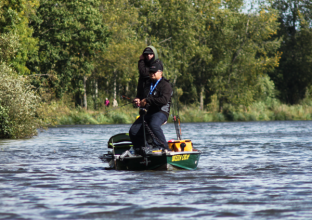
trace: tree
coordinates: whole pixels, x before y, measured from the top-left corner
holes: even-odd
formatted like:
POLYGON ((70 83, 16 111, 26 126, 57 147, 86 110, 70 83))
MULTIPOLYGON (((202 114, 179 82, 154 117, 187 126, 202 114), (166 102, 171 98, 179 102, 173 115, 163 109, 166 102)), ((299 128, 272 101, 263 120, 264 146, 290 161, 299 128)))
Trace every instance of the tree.
POLYGON ((19 46, 16 51, 15 56, 11 60, 7 60, 7 62, 14 67, 18 74, 22 75, 26 74, 30 74, 29 70, 26 66, 26 62, 29 60, 34 59, 38 50, 37 45, 37 40, 32 37, 33 31, 29 26, 29 18, 35 16, 36 9, 39 4, 39 0, 27 0, 11 1, 5 0, 0 2, 0 33, 8 33, 13 35, 11 36, 18 36, 19 46))
POLYGON ((283 39, 281 46, 282 55, 279 67, 270 75, 280 92, 279 98, 283 101, 290 104, 296 104, 302 99, 303 99, 306 92, 312 85, 312 12, 311 14, 312 6, 312 2, 305 0, 276 0, 272 6, 279 11, 280 19, 279 18, 280 25, 280 29, 278 32, 277 37, 282 37, 283 39))
POLYGON ((219 110, 222 111, 223 107, 226 103, 235 108, 241 106, 247 107, 255 100, 257 88, 254 86, 261 82, 261 77, 271 71, 278 66, 279 54, 277 50, 280 44, 280 39, 272 39, 278 28, 277 13, 268 6, 264 5, 259 8, 259 12, 255 14, 244 14, 239 11, 239 2, 235 6, 232 1, 229 7, 224 6, 213 18, 210 22, 210 33, 208 41, 213 58, 211 63, 207 67, 208 71, 211 71, 212 76, 209 80, 209 86, 213 92, 217 95, 219 102, 219 110))
MULTIPOLYGON (((195 1, 185 0, 180 1, 176 0, 169 1, 161 0, 156 1, 135 1, 135 5, 139 10, 141 25, 137 31, 141 37, 149 44, 153 45, 158 49, 160 57, 164 63, 165 70, 164 71, 165 76, 171 80, 176 90, 181 90, 183 87, 183 94, 190 94, 190 91, 194 91, 193 77, 189 73, 189 66, 193 57, 196 53, 204 56, 209 54, 209 50, 200 48, 199 46, 197 34, 200 25, 198 13, 196 13, 197 7, 196 9, 195 1), (200 53, 204 51, 206 52, 204 54, 200 53)), ((194 96, 193 94, 189 96, 194 96)))
POLYGON ((128 0, 121 0, 117 1, 111 0, 102 1, 102 12, 103 20, 111 34, 111 40, 105 52, 101 57, 98 57, 97 66, 97 74, 93 74, 99 77, 103 77, 109 86, 108 91, 116 99, 117 92, 121 92, 121 95, 133 95, 135 92, 136 86, 135 86, 138 80, 138 75, 137 62, 145 46, 144 42, 138 38, 136 31, 135 31, 139 25, 138 16, 138 9, 133 6, 128 0), (125 88, 123 92, 116 88, 125 88), (131 88, 128 87, 132 84, 131 88))
MULTIPOLYGON (((99 8, 100 4, 100 0, 84 0, 78 1, 74 0, 64 1, 55 0, 47 1, 42 0, 37 12, 38 17, 32 23, 34 30, 34 36, 39 39, 39 62, 30 64, 38 74, 45 74, 53 76, 52 81, 49 77, 50 86, 54 87, 56 92, 56 97, 61 97, 66 91, 75 94, 76 100, 77 105, 83 94, 86 98, 85 91, 85 84, 87 79, 91 74, 94 68, 94 58, 104 51, 108 42, 109 34, 106 27, 103 23, 99 8)), ((86 99, 84 99, 84 105, 86 108, 86 99)))
POLYGON ((43 121, 38 116, 37 112, 40 106, 40 97, 34 92, 33 88, 29 82, 26 78, 22 76, 18 76, 14 69, 13 69, 4 63, 0 64, 0 82, 1 80, 0 89, 0 138, 21 138, 30 137, 37 134, 37 129, 43 125, 43 121))
POLYGON ((26 77, 18 75, 16 71, 6 63, 13 60, 20 47, 21 43, 19 40, 18 35, 14 35, 6 33, 0 35, 0 109, 0 138, 20 138, 31 137, 37 133, 37 128, 41 127, 43 123, 41 119, 38 115, 38 109, 40 106, 40 98, 35 93, 32 87, 26 77))
POLYGON ((245 14, 241 12, 243 0, 227 1, 212 1, 198 0, 168 1, 158 0, 156 1, 137 1, 133 2, 139 10, 141 25, 138 33, 151 44, 156 45, 160 52, 161 58, 165 63, 165 72, 175 85, 183 90, 181 100, 187 103, 199 102, 202 110, 204 106, 205 98, 207 103, 211 95, 217 94, 221 110, 224 102, 236 107, 242 105, 246 107, 254 101, 256 90, 254 86, 263 81, 260 77, 275 68, 278 64, 279 55, 277 51, 280 41, 272 38, 278 28, 277 13, 266 4, 261 5, 257 14, 245 14))

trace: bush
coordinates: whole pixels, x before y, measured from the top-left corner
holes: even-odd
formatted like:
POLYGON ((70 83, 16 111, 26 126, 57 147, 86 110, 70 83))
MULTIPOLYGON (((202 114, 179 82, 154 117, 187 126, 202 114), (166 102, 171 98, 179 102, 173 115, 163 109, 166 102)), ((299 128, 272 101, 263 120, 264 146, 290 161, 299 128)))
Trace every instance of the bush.
POLYGON ((0 138, 19 138, 30 137, 37 134, 37 129, 43 125, 42 119, 38 117, 37 111, 40 106, 40 99, 35 93, 32 89, 32 87, 24 77, 17 76, 13 69, 9 67, 3 62, 0 66, 0 134, 0 138))
POLYGON ((130 117, 123 113, 118 112, 114 112, 112 111, 108 113, 107 117, 111 119, 110 122, 110 123, 115 124, 127 124, 132 123, 133 120, 130 119, 130 117))
POLYGON ((223 114, 218 112, 214 113, 213 117, 213 121, 220 122, 224 122, 225 120, 225 118, 223 114))
MULTIPOLYGON (((312 120, 312 107, 305 104, 289 106, 281 103, 276 100, 273 100, 269 106, 265 102, 261 101, 255 102, 251 105, 247 107, 242 106, 236 109, 227 104, 227 109, 222 113, 217 110, 208 112, 202 111, 196 105, 184 106, 180 109, 179 115, 182 122, 209 122, 216 121, 214 122, 233 121, 251 121, 288 120, 312 120)), ((95 111, 85 110, 79 107, 70 109, 61 101, 50 105, 51 109, 44 110, 45 114, 44 120, 49 121, 53 121, 56 117, 57 123, 63 125, 67 124, 71 125, 76 124, 129 124, 133 123, 138 115, 138 109, 128 105, 118 108, 105 108, 95 111)), ((177 113, 172 107, 168 122, 173 122, 172 116, 177 113)))
POLYGON ((0 105, 0 134, 0 138, 9 137, 12 132, 13 134, 13 129, 12 122, 10 120, 8 113, 8 109, 0 105))
POLYGON ((110 120, 109 119, 109 118, 105 116, 106 115, 99 113, 101 114, 96 115, 95 119, 100 123, 98 124, 108 124, 110 120))
POLYGON ((60 117, 59 116, 58 124, 61 125, 70 125, 87 124, 99 124, 98 122, 93 116, 86 112, 80 111, 73 111, 68 114, 60 117))

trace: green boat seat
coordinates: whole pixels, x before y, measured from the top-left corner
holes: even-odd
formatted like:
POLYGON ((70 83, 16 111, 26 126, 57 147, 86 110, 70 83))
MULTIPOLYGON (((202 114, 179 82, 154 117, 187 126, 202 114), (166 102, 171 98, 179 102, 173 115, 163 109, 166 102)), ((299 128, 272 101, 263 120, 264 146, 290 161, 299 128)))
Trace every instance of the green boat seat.
POLYGON ((129 133, 120 133, 111 137, 108 142, 108 148, 122 148, 126 146, 132 146, 132 143, 129 136, 129 133))

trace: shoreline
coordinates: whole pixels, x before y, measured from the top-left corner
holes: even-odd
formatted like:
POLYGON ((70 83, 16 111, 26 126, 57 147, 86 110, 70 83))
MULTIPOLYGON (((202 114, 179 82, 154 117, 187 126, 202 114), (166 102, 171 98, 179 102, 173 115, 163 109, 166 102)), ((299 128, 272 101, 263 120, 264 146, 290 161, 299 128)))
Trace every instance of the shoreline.
MULTIPOLYGON (((312 120, 312 106, 305 106, 301 105, 293 106, 279 106, 273 109, 262 109, 262 111, 257 111, 257 109, 251 109, 248 111, 225 111, 221 113, 216 111, 203 111, 196 109, 191 106, 184 107, 179 113, 181 123, 215 122, 236 122, 259 121, 303 121, 312 120)), ((87 125, 110 124, 132 124, 137 116, 139 115, 138 110, 134 108, 127 108, 112 110, 114 109, 102 109, 97 111, 93 110, 75 109, 68 109, 65 111, 59 111, 55 114, 50 116, 53 120, 53 122, 47 124, 48 127, 72 125, 87 125)), ((168 123, 173 123, 172 111, 168 119, 168 123)))

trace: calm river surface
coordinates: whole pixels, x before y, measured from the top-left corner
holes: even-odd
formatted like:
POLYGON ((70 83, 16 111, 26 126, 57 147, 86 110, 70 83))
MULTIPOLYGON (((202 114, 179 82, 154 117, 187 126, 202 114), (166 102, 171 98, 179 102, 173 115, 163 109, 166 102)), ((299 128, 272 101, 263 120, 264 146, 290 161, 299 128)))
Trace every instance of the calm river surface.
MULTIPOLYGON (((283 121, 277 122, 201 123, 182 124, 182 137, 192 139, 195 147, 203 151, 197 170, 193 171, 146 171, 140 172, 105 170, 106 165, 98 157, 107 151, 106 143, 111 135, 128 131, 130 125, 100 125, 51 128, 31 139, 23 140, 0 140, 0 218, 7 219, 201 219, 312 219, 312 121, 283 121)), ((163 126, 167 139, 175 138, 174 124, 168 124, 163 126)))

